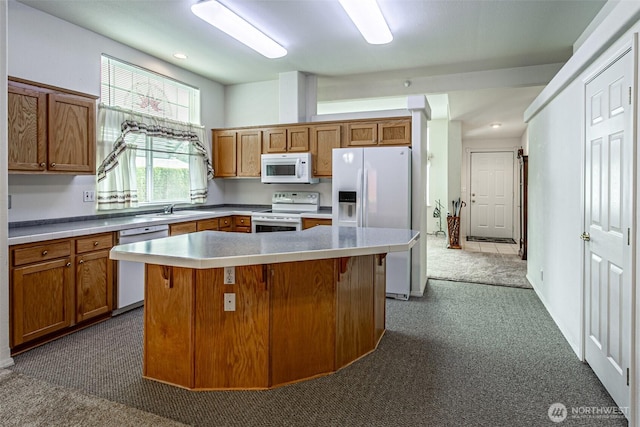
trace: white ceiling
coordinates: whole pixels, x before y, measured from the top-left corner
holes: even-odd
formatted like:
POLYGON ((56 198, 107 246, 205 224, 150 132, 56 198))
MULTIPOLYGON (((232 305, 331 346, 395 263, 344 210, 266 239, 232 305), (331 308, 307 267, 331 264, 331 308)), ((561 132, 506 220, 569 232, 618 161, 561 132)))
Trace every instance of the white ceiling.
POLYGON ((473 139, 519 137, 525 128, 522 118, 524 111, 557 69, 571 56, 573 45, 606 2, 597 0, 377 0, 395 38, 388 45, 368 45, 357 31, 336 0, 221 0, 225 5, 251 22, 286 48, 289 55, 278 59, 265 58, 191 14, 190 7, 196 0, 19 0, 22 3, 83 27, 224 84, 234 84, 278 79, 279 73, 293 70, 318 75, 318 100, 328 100, 391 96, 424 93, 433 101, 436 112, 448 110, 451 119, 463 121, 463 138, 473 139), (428 95, 448 93, 448 106, 438 105, 442 98, 428 95), (488 128, 489 122, 500 122, 505 125, 497 132, 488 128), (174 59, 172 55, 180 50, 190 57, 183 61, 174 59), (407 80, 413 83, 407 88, 402 84, 407 80), (494 74, 491 70, 510 69, 494 74))

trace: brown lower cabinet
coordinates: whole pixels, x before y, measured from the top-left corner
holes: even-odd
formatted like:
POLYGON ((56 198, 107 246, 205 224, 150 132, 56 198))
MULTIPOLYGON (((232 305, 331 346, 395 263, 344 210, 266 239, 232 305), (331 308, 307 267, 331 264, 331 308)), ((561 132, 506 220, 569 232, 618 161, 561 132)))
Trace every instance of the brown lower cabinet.
POLYGON ((114 262, 109 259, 109 250, 113 245, 113 233, 105 233, 74 239, 67 239, 10 246, 10 347, 14 354, 32 347, 92 323, 109 317, 113 306, 114 262))
POLYGON ((270 388, 332 373, 375 350, 385 331, 385 306, 386 268, 385 254, 235 267, 235 284, 225 284, 224 268, 196 269, 146 264, 143 377, 196 390, 270 388), (225 310, 224 301, 227 293, 234 293, 235 305, 232 310, 225 310))
POLYGON ((332 225, 332 219, 318 218, 302 218, 302 228, 305 229, 311 228, 320 225, 332 225))
POLYGON ((232 232, 230 231, 251 233, 251 216, 235 215, 203 220, 192 221, 170 224, 169 228, 171 236, 207 230, 232 232))

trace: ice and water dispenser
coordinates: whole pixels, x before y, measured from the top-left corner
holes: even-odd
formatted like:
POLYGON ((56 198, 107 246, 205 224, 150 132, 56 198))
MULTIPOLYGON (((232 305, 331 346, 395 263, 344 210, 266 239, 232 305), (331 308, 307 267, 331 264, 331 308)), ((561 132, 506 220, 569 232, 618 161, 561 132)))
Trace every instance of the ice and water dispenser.
POLYGON ((338 196, 338 221, 340 226, 357 226, 357 210, 356 199, 357 193, 354 191, 339 191, 338 196))

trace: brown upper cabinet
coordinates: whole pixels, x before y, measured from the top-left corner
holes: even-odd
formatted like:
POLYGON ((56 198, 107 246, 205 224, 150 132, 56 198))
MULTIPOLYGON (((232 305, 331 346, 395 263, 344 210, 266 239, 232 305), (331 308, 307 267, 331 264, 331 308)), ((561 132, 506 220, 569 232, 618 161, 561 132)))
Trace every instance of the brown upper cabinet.
POLYGON ((212 135, 213 141, 214 173, 216 177, 235 177, 237 172, 237 132, 234 130, 214 130, 212 135))
POLYGON ((310 150, 309 126, 290 126, 286 127, 269 128, 263 130, 263 153, 307 152, 311 151, 310 150))
POLYGON ((78 174, 95 174, 96 116, 96 96, 89 95, 14 78, 8 80, 8 168, 10 173, 55 173, 78 174))
POLYGON ((259 177, 261 168, 260 161, 262 138, 262 131, 259 129, 248 129, 246 130, 213 130, 213 137, 214 172, 216 177, 259 177))
POLYGON ((237 132, 237 176, 242 177, 259 177, 261 172, 261 145, 262 131, 255 129, 253 130, 245 130, 237 132))
POLYGON ((345 146, 361 146, 384 145, 411 145, 411 119, 403 119, 401 120, 390 120, 370 122, 352 122, 346 124, 346 135, 345 146))
POLYGON ((261 177, 261 153, 312 152, 313 176, 321 178, 332 178, 332 152, 333 148, 361 146, 411 145, 411 117, 399 117, 376 120, 363 120, 314 122, 297 125, 274 125, 267 127, 251 127, 231 129, 217 129, 212 130, 213 140, 214 171, 216 177, 261 177))
POLYGON ((313 170, 313 177, 326 177, 330 178, 332 175, 332 149, 341 147, 342 137, 342 125, 338 124, 328 124, 326 125, 318 125, 310 127, 311 141, 311 147, 313 170))

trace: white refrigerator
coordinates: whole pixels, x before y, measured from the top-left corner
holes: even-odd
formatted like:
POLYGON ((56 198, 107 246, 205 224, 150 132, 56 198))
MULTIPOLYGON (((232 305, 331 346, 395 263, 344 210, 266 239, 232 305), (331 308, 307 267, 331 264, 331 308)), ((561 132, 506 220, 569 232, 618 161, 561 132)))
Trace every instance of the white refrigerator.
MULTIPOLYGON (((411 149, 407 147, 374 147, 370 148, 348 148, 334 149, 332 155, 332 220, 334 225, 359 227, 411 228, 411 149)), ((386 291, 387 296, 405 300, 409 298, 411 283, 411 251, 399 253, 391 253, 387 255, 386 291)))

